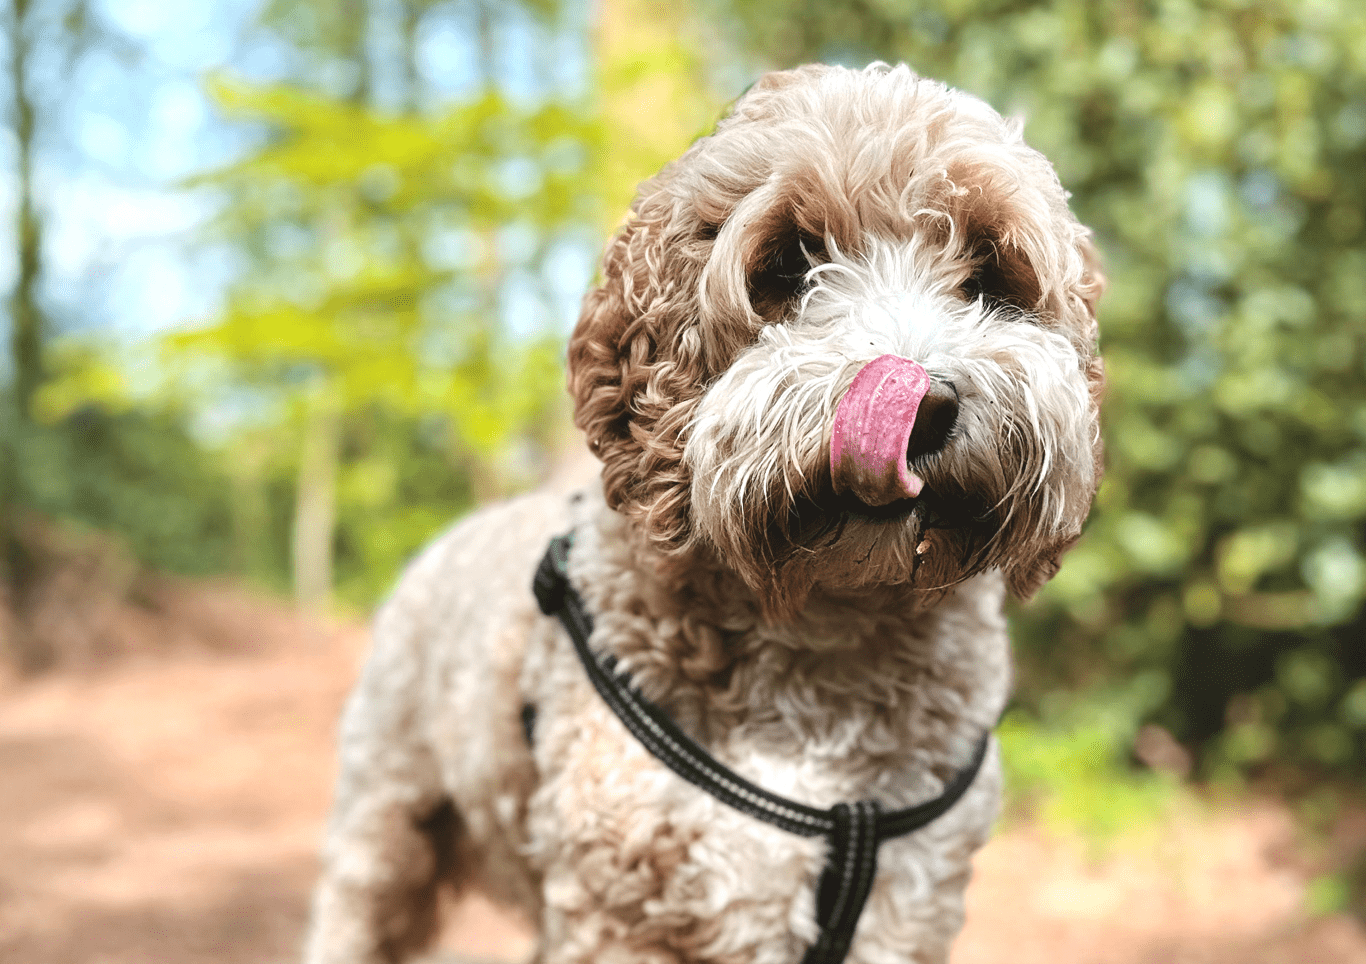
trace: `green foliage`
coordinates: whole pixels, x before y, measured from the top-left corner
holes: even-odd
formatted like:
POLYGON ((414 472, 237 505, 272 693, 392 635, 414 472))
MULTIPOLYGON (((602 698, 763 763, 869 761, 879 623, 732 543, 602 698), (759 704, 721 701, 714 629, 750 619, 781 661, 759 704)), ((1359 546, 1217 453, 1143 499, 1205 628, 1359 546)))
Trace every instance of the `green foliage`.
POLYGON ((1315 0, 1057 3, 762 0, 728 7, 753 48, 782 63, 824 58, 904 60, 1026 118, 1026 139, 1053 159, 1083 221, 1095 227, 1112 282, 1100 314, 1111 389, 1106 404, 1108 472, 1088 534, 1035 606, 1017 614, 1026 701, 1037 708, 1049 690, 1150 669, 1170 680, 1170 693, 1153 715, 1208 754, 1249 769, 1275 759, 1335 768, 1366 761, 1366 618, 1366 380, 1363 376, 1366 258, 1366 7, 1315 0))
POLYGON ((1009 711, 997 729, 1007 776, 1008 812, 1027 813, 1040 819, 1045 826, 1060 831, 1078 832, 1094 847, 1102 850, 1128 831, 1155 824, 1171 807, 1177 787, 1172 777, 1137 767, 1131 758, 1139 721, 1165 698, 1165 686, 1157 673, 1141 674, 1121 685, 1099 688, 1077 698, 1054 694, 1044 720, 1021 710, 1009 711))
POLYGON ((10 406, 0 406, 0 435, 6 439, 8 451, 23 453, 10 464, 13 503, 27 512, 74 521, 91 528, 116 534, 137 560, 162 571, 199 575, 225 571, 232 563, 232 520, 229 479, 219 462, 208 454, 188 429, 188 413, 170 404, 121 409, 89 404, 66 413, 59 419, 35 423, 19 420, 10 406))
POLYGON ((224 319, 207 328, 173 337, 175 349, 204 351, 228 360, 257 387, 273 384, 289 396, 305 378, 320 373, 346 409, 374 402, 408 413, 447 412, 463 445, 486 454, 531 428, 559 393, 548 378, 522 378, 526 366, 544 368, 544 347, 511 339, 498 326, 496 297, 504 268, 495 250, 496 232, 515 221, 529 242, 528 263, 543 255, 553 232, 599 218, 592 194, 582 190, 597 130, 588 119, 558 104, 522 110, 493 92, 436 116, 382 116, 366 108, 287 88, 263 88, 220 82, 214 89, 225 111, 270 125, 271 139, 259 153, 206 179, 231 197, 219 229, 251 254, 251 272, 238 284, 224 319))
MULTIPOLYGON (((1054 160, 1081 219, 1096 229, 1111 283, 1100 317, 1111 386, 1106 406, 1108 470, 1087 535, 1036 604, 1015 614, 1021 706, 1002 731, 1018 787, 1047 814, 1071 814, 1103 837, 1110 817, 1159 805, 1164 787, 1131 771, 1127 754, 1140 721, 1156 720, 1202 751, 1205 773, 1252 772, 1282 764, 1357 772, 1366 759, 1366 179, 1366 8, 1340 0, 1154 0, 1150 4, 939 0, 705 0, 709 25, 730 18, 743 45, 771 62, 904 60, 1026 118, 1026 138, 1054 160)), ((55 358, 31 429, 5 425, 21 504, 122 532, 146 562, 186 572, 230 567, 284 588, 307 440, 335 430, 335 578, 340 595, 361 605, 376 598, 406 556, 465 507, 535 480, 565 420, 559 345, 534 322, 508 331, 504 299, 514 283, 535 289, 557 244, 595 246, 636 185, 699 133, 715 110, 699 79, 707 63, 678 10, 643 0, 622 0, 599 9, 595 95, 581 104, 513 102, 492 89, 463 102, 419 112, 409 50, 405 114, 369 106, 357 0, 270 5, 265 19, 306 51, 313 89, 216 79, 210 86, 224 114, 261 132, 256 151, 193 185, 223 198, 211 238, 238 252, 242 271, 219 318, 163 342, 181 402, 130 407, 111 364, 55 358), (235 413, 210 446, 190 433, 188 412, 235 413), (354 83, 325 80, 346 63, 354 83)), ((403 0, 406 30, 431 3, 403 0)), ((711 36, 705 49, 715 65, 732 53, 711 36)))
MULTIPOLYGON (((305 539, 333 557, 341 594, 361 604, 372 602, 407 557, 460 510, 534 481, 519 463, 541 463, 563 429, 560 347, 538 331, 547 319, 514 319, 520 331, 505 328, 501 303, 512 277, 534 287, 555 244, 592 229, 602 218, 593 159, 600 156, 601 127, 586 111, 557 102, 520 106, 493 90, 435 113, 384 114, 359 101, 294 88, 218 80, 211 88, 224 113, 264 129, 262 145, 242 161, 194 181, 226 196, 214 235, 245 255, 245 267, 216 323, 165 339, 169 356, 194 370, 218 372, 217 404, 249 398, 255 424, 286 428, 275 436, 244 426, 236 431, 258 448, 256 472, 239 475, 239 508, 258 545, 277 545, 282 531, 272 501, 294 471, 295 515, 311 510, 312 529, 293 528, 296 588, 305 579, 296 545, 305 539)), ((251 570, 277 582, 282 557, 275 550, 249 552, 251 570)))
POLYGON ((462 471, 450 448, 439 418, 408 420, 377 406, 357 413, 349 420, 343 437, 342 468, 338 482, 337 595, 354 605, 365 606, 382 597, 412 553, 476 502, 469 473, 462 471))
MULTIPOLYGON (((258 131, 258 143, 239 161, 184 185, 219 197, 219 212, 204 241, 233 251, 240 269, 222 311, 206 325, 158 339, 161 390, 198 415, 205 497, 230 516, 209 552, 203 533, 175 512, 155 521, 164 529, 181 519, 180 545, 205 568, 230 568, 270 587, 299 590, 305 568, 352 604, 371 605, 415 549, 471 505, 527 486, 542 477, 567 425, 560 344, 544 317, 509 314, 509 292, 545 294, 548 262, 567 247, 595 255, 603 227, 619 217, 636 184, 681 150, 716 106, 697 94, 698 57, 671 31, 672 16, 642 20, 616 6, 602 49, 596 96, 575 102, 510 100, 492 85, 466 101, 442 103, 427 97, 416 74, 418 19, 440 7, 426 0, 403 0, 387 9, 401 43, 384 51, 366 45, 364 0, 313 0, 267 6, 261 22, 297 48, 297 83, 259 85, 217 76, 208 87, 226 120, 258 131), (390 95, 374 96, 375 57, 389 57, 390 95), (649 114, 663 99, 675 104, 667 118, 649 114)), ((85 355, 44 386, 39 406, 49 427, 93 415, 127 421, 158 407, 126 394, 117 362, 102 361, 88 350, 90 344, 52 347, 85 355)), ((51 496, 34 502, 57 515, 102 518, 140 545, 170 541, 140 528, 146 520, 73 509, 71 501, 51 496)), ((558 4, 538 0, 517 6, 552 24, 558 4)), ((490 54, 493 4, 477 18, 486 57, 490 54)), ((51 471, 53 486, 69 483, 66 464, 51 471)))
POLYGON ((1325 874, 1310 881, 1305 896, 1306 911, 1313 916, 1325 916, 1343 912, 1351 906, 1351 887, 1345 876, 1337 874, 1325 874))
MULTIPOLYGON (((225 115, 260 128, 262 143, 242 161, 192 182, 224 197, 214 236, 243 255, 243 269, 222 315, 209 326, 169 337, 164 346, 207 404, 248 412, 232 439, 240 562, 259 578, 277 585, 292 553, 296 592, 307 581, 300 559, 317 558, 320 542, 330 545, 337 591, 354 603, 371 603, 409 555, 461 510, 537 481, 567 426, 560 344, 541 318, 507 317, 509 291, 546 286, 546 264, 564 245, 598 249, 601 226, 619 217, 636 183, 682 149, 700 122, 693 78, 697 60, 654 20, 645 29, 629 18, 606 27, 597 97, 570 104, 553 98, 530 104, 510 100, 490 84, 476 97, 424 111, 409 71, 406 114, 379 111, 367 96, 366 57, 340 11, 350 0, 321 0, 288 9, 273 5, 265 17, 311 48, 322 71, 335 60, 361 71, 355 84, 258 85, 218 78, 210 89, 225 115), (685 103, 671 124, 642 112, 641 93, 685 103), (279 502, 292 489, 294 508, 279 502)), ((431 3, 402 2, 411 68, 415 17, 431 3)), ((553 2, 527 8, 551 20, 553 2)))

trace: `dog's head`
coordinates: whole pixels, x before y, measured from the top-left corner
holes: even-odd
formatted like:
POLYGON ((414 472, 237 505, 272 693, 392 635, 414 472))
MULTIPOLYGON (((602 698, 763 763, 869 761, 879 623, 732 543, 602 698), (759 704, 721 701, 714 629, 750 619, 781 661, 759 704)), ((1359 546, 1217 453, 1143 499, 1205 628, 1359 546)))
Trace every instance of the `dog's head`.
POLYGON ((632 217, 604 254, 602 284, 588 295, 569 349, 570 384, 578 423, 603 463, 607 502, 635 519, 658 548, 674 554, 708 547, 758 592, 771 616, 791 615, 815 586, 835 592, 892 584, 932 593, 988 568, 1002 568, 1014 593, 1026 598, 1053 575, 1088 513, 1101 469, 1098 405, 1104 373, 1096 349, 1095 306, 1104 284, 1086 230, 1072 217, 1052 165, 984 102, 898 67, 859 70, 814 66, 762 77, 715 129, 641 189, 632 217))

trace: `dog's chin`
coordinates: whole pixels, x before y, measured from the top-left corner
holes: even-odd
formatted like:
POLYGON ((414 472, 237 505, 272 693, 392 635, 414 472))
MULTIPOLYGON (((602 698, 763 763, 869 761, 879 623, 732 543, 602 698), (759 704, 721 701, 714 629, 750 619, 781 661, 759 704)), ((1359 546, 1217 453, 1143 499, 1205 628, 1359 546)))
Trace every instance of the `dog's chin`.
POLYGON ((928 489, 919 496, 872 507, 847 493, 827 492, 816 498, 798 498, 780 531, 771 531, 761 551, 745 558, 722 558, 755 590, 766 618, 778 622, 792 622, 814 594, 834 599, 856 600, 871 593, 904 597, 908 605, 926 603, 984 568, 982 547, 989 543, 997 525, 976 501, 962 497, 950 498, 928 489))

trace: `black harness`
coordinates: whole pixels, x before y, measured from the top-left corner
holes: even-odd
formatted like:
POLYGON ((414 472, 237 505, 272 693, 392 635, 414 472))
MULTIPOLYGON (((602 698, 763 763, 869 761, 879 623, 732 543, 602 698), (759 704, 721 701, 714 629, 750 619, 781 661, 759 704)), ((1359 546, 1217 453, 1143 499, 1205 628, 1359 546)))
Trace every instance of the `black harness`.
MULTIPOLYGON (((989 732, 979 740, 972 758, 935 799, 894 811, 884 811, 876 800, 863 800, 820 810, 769 792, 724 766, 686 734, 663 710, 644 697, 616 667, 616 657, 598 655, 588 646, 593 624, 580 596, 567 579, 567 563, 572 534, 553 539, 536 573, 533 590, 543 613, 560 618, 596 690, 625 726, 648 751, 678 775, 733 808, 800 836, 824 836, 829 846, 827 860, 816 889, 816 918, 821 934, 804 956, 802 964, 840 964, 845 958, 876 873, 878 847, 885 840, 919 830, 949 810, 968 790, 980 769, 989 746, 989 732)), ((534 706, 523 709, 523 723, 530 741, 534 720, 534 706)))

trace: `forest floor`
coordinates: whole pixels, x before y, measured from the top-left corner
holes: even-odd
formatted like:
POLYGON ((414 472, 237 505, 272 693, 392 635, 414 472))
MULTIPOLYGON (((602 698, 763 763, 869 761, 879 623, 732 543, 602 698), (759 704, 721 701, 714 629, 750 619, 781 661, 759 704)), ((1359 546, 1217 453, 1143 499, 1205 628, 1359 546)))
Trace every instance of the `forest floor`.
MULTIPOLYGON (((161 597, 192 615, 192 625, 214 627, 99 664, 55 670, 30 680, 0 679, 0 959, 9 964, 268 964, 296 959, 333 775, 333 723, 364 652, 365 632, 355 625, 309 620, 231 587, 207 585, 161 597)), ((1200 802, 1099 856, 1080 842, 1024 822, 1004 826, 977 858, 965 932, 956 946, 952 964, 1366 964, 1366 930, 1347 916, 1308 917, 1300 840, 1288 808, 1272 799, 1255 798, 1219 806, 1200 802)), ((519 961, 531 953, 532 939, 526 925, 474 895, 452 908, 436 961, 519 961)))

